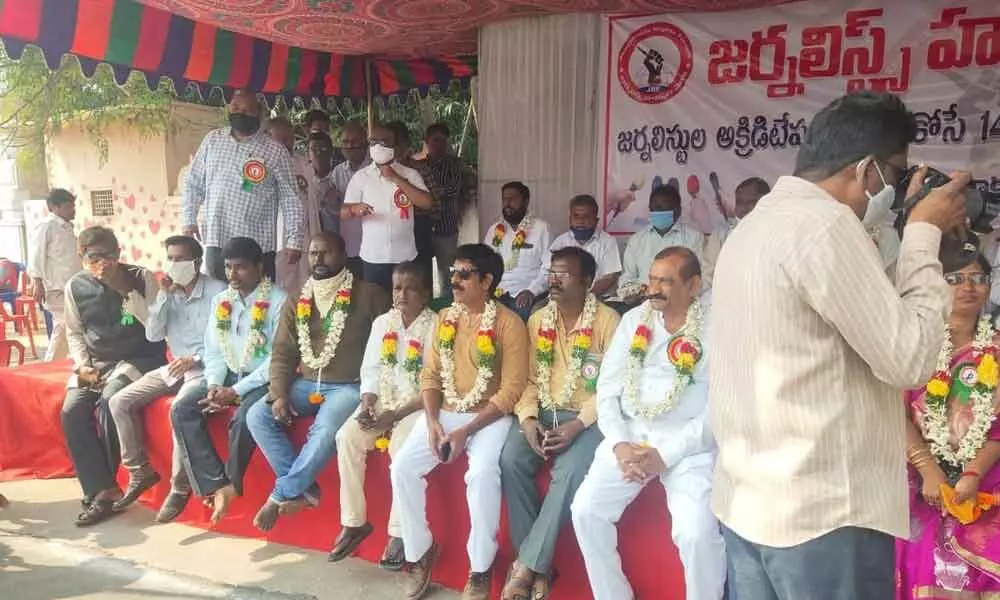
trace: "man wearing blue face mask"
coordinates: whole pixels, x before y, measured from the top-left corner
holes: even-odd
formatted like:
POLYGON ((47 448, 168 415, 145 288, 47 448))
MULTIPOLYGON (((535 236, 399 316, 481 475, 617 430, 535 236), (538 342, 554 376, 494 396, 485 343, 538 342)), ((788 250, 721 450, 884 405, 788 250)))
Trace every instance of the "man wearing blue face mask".
POLYGON ((678 222, 682 212, 682 204, 680 194, 676 187, 665 185, 652 190, 649 199, 649 214, 650 226, 646 230, 637 232, 631 237, 626 247, 624 257, 624 269, 618 284, 618 296, 628 305, 638 304, 645 293, 645 281, 656 255, 665 248, 673 246, 681 246, 691 249, 701 262, 704 243, 704 235, 678 222))
POLYGON ((622 267, 617 242, 609 235, 598 228, 599 207, 595 198, 589 195, 577 195, 570 200, 570 230, 555 238, 544 256, 542 273, 546 273, 550 266, 552 253, 567 246, 574 246, 582 248, 592 255, 597 263, 597 273, 590 290, 600 299, 613 293, 622 267))

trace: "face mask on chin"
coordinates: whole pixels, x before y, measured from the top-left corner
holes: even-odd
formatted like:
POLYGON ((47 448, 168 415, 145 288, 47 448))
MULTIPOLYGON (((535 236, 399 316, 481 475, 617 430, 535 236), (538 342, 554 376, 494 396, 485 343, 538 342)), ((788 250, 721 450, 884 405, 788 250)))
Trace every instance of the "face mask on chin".
MULTIPOLYGON (((877 162, 873 159, 870 163, 875 169, 883 185, 883 189, 873 194, 864 189, 868 200, 865 212, 861 222, 865 229, 869 230, 883 223, 890 212, 895 200, 895 188, 887 183, 877 162)), ((863 160, 858 166, 858 171, 863 186, 864 184, 865 164, 863 160)))
POLYGON ((571 231, 575 239, 579 243, 584 243, 592 239, 596 231, 596 227, 570 227, 571 231))
POLYGON ((170 262, 166 274, 174 283, 183 287, 189 285, 196 278, 197 274, 195 267, 195 263, 192 259, 185 261, 176 261, 170 262))
POLYGON ((383 165, 391 163, 395 157, 395 152, 393 148, 378 144, 370 146, 369 152, 372 161, 379 165, 383 165))
POLYGON ((229 122, 232 129, 238 133, 245 135, 251 135, 257 132, 260 127, 260 118, 256 116, 239 113, 229 113, 229 122))

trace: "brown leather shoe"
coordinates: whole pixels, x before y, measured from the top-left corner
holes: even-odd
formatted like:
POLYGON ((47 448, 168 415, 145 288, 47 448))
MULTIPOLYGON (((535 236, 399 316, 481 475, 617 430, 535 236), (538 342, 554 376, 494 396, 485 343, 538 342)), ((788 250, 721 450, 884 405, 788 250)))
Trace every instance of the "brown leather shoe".
POLYGON ((491 571, 481 573, 471 572, 469 576, 461 597, 462 600, 487 600, 491 589, 491 571))
POLYGON ((432 543, 432 545, 418 562, 409 564, 409 571, 404 585, 404 589, 407 600, 416 600, 424 596, 430 584, 433 568, 439 554, 439 548, 436 543, 432 543))

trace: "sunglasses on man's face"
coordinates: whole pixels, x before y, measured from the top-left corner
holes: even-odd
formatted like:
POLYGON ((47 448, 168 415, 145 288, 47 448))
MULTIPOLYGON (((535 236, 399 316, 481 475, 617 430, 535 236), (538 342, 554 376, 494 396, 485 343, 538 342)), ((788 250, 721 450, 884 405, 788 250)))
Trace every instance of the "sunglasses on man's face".
POLYGON ((465 281, 471 278, 475 274, 479 272, 477 269, 471 268, 460 268, 450 267, 450 274, 455 277, 459 278, 460 280, 465 281))
POLYGON ((947 283, 952 286, 958 286, 968 282, 976 286, 985 285, 990 283, 992 279, 990 274, 982 273, 959 273, 948 273, 944 275, 944 277, 947 283))

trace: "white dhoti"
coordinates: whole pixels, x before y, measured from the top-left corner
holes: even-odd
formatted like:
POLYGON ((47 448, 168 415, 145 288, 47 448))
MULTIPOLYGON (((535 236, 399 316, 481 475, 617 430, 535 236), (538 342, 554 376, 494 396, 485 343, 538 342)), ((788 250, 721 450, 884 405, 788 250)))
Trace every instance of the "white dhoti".
MULTIPOLYGON (((471 571, 479 573, 489 571, 498 550, 497 536, 499 527, 502 493, 499 460, 509 429, 514 421, 511 417, 505 416, 474 434, 467 441, 468 468, 465 479, 471 527, 467 548, 471 571)), ((398 512, 407 562, 417 562, 432 545, 433 540, 426 516, 426 476, 440 463, 429 447, 426 416, 422 413, 403 447, 392 461, 391 470, 393 505, 398 512)), ((468 424, 476 417, 476 413, 457 413, 441 410, 439 418, 446 433, 468 424)))
POLYGON ((44 308, 51 313, 52 325, 52 331, 43 361, 48 362, 65 359, 68 355, 68 350, 64 314, 64 289, 45 290, 44 308))
MULTIPOLYGON (((672 525, 671 536, 683 563, 687 600, 718 600, 722 597, 726 575, 725 547, 717 520, 710 510, 710 501, 714 455, 709 452, 683 458, 659 477, 665 489, 672 525)), ((622 570, 616 526, 626 508, 638 495, 645 484, 626 482, 619 467, 610 442, 604 441, 597 450, 592 466, 576 495, 571 508, 573 525, 585 562, 589 580, 596 600, 630 600, 634 598, 632 589, 622 570)))

